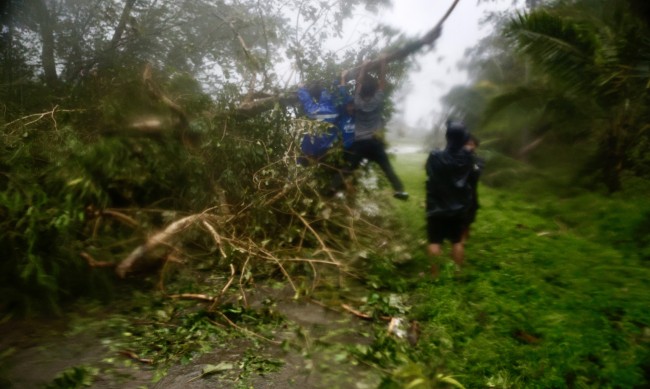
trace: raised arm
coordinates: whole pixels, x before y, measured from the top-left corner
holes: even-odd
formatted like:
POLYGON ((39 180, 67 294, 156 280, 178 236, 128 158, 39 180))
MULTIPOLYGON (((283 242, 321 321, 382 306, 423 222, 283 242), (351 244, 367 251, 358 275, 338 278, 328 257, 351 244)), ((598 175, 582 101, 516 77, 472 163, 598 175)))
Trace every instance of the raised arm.
POLYGON ((383 91, 385 89, 386 65, 387 63, 385 55, 381 59, 379 76, 378 85, 378 89, 383 91))
POLYGON ((365 77, 368 61, 365 61, 362 65, 356 79, 355 92, 355 96, 360 94, 363 78, 365 77))

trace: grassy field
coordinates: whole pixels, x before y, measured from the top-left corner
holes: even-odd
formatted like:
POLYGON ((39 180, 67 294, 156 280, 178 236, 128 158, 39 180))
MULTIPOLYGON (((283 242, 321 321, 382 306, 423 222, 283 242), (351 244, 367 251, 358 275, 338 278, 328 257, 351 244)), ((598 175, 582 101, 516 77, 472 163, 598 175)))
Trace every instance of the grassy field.
POLYGON ((483 185, 480 189, 481 208, 466 250, 467 266, 460 275, 455 275, 449 266, 438 280, 417 277, 417 273, 426 270, 429 262, 424 253, 424 154, 399 155, 394 165, 412 196, 409 202, 395 206, 408 231, 407 235, 414 259, 402 268, 402 277, 407 279, 412 307, 411 316, 421 323, 422 334, 412 360, 422 374, 397 374, 391 387, 435 379, 436 374, 451 375, 467 388, 523 388, 604 387, 633 388, 650 386, 650 272, 647 256, 647 231, 650 218, 650 205, 643 194, 627 193, 611 197, 579 191, 560 197, 552 187, 539 180, 508 187, 492 188, 483 185))

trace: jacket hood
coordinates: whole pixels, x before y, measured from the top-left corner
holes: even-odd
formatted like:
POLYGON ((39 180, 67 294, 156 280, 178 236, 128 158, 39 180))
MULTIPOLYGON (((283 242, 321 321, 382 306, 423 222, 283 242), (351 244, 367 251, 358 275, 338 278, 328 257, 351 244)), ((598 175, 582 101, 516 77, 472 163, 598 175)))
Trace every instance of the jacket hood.
POLYGON ((450 151, 457 151, 461 149, 469 139, 470 136, 464 124, 459 122, 451 122, 447 124, 446 138, 447 142, 446 150, 447 149, 450 151))

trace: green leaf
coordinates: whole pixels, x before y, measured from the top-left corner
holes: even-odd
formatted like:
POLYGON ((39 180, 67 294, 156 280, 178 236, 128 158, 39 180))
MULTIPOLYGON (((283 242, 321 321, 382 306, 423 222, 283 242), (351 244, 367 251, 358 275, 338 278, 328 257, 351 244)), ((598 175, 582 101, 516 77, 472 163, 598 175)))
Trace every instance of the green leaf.
POLYGON ((404 389, 409 389, 416 388, 416 387, 424 385, 426 382, 427 381, 423 378, 418 378, 408 383, 410 384, 406 385, 404 389))
POLYGON ((187 381, 189 383, 197 380, 206 376, 233 369, 234 365, 229 362, 222 362, 216 365, 208 364, 204 366, 202 370, 202 374, 198 376, 187 381))
POLYGON ((440 374, 439 373, 438 378, 439 380, 446 383, 450 384, 456 387, 461 389, 465 389, 465 388, 462 384, 452 377, 450 376, 444 376, 440 374))
POLYGON ((232 370, 234 367, 233 363, 227 362, 221 362, 220 364, 214 365, 209 364, 205 366, 202 370, 202 375, 207 375, 216 373, 228 370, 232 370))

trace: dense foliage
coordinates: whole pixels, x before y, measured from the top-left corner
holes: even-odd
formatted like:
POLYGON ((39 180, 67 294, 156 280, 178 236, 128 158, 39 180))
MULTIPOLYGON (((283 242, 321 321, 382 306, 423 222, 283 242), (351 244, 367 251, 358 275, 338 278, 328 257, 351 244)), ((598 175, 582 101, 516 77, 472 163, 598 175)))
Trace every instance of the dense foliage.
POLYGON ((569 146, 576 148, 573 165, 581 167, 574 172, 611 192, 620 190, 625 175, 648 177, 648 83, 650 76, 647 67, 648 38, 650 34, 647 7, 640 1, 550 1, 515 16, 493 17, 502 27, 477 47, 466 63, 474 78, 473 86, 455 88, 445 100, 487 139, 495 141, 499 149, 513 156, 524 158, 554 153, 554 149, 569 146))
MULTIPOLYGON (((7 232, 0 237, 3 309, 27 308, 34 304, 56 307, 58 300, 94 290, 102 296, 108 291, 110 272, 91 267, 121 260, 145 236, 183 216, 206 211, 232 218, 220 232, 280 249, 297 241, 308 248, 313 235, 304 236, 305 223, 295 220, 319 216, 323 206, 319 199, 323 183, 332 173, 313 167, 301 168, 295 164, 300 133, 322 131, 319 125, 300 119, 297 107, 281 105, 250 118, 236 114, 240 102, 283 90, 298 80, 320 79, 335 80, 344 67, 376 52, 376 42, 391 45, 396 32, 381 29, 360 38, 357 48, 338 54, 323 47, 324 40, 337 36, 356 6, 374 10, 385 2, 367 1, 296 2, 276 1, 111 1, 4 1, 0 10, 0 52, 2 145, 0 155, 0 228, 7 232), (290 71, 281 73, 285 62, 290 71)), ((206 238, 198 244, 209 251, 213 244, 206 238)), ((390 77, 398 77, 403 66, 396 66, 390 77)))

